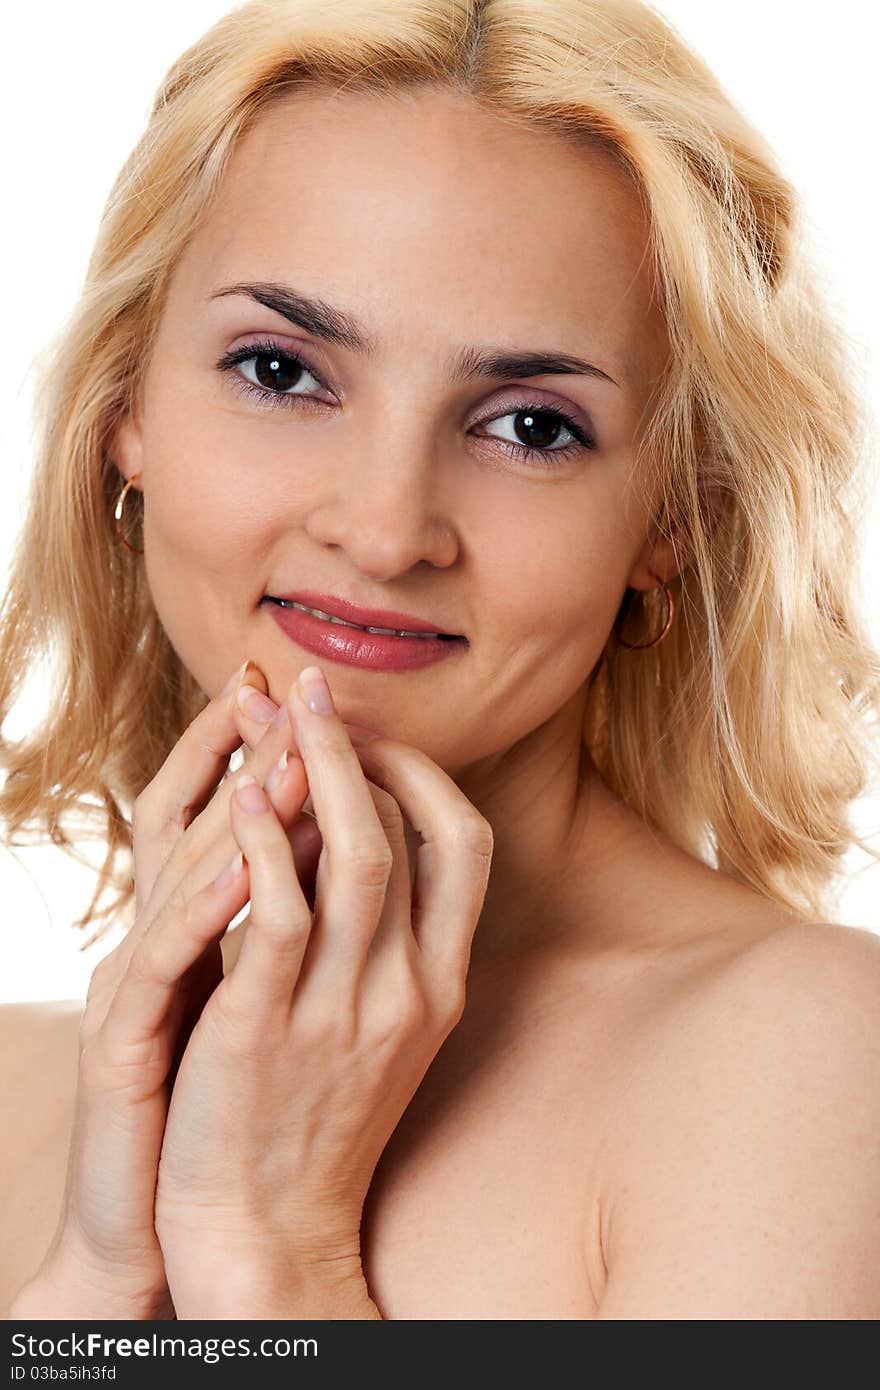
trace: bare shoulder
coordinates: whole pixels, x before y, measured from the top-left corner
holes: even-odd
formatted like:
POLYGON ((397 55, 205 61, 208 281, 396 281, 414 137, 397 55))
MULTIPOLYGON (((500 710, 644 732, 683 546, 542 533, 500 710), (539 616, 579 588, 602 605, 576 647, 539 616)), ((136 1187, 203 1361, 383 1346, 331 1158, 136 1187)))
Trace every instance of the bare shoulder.
POLYGON ((667 1053, 682 1063, 755 1086, 783 1087, 798 1082, 817 1095, 823 1086, 859 1088, 880 1063, 880 934, 841 925, 792 922, 744 943, 741 949, 719 958, 714 968, 701 975, 691 991, 658 1025, 668 1049, 678 1039, 675 1050, 667 1053))
POLYGON ((855 1045, 869 1044, 868 1028, 877 1043, 877 1006, 880 1001, 880 934, 844 925, 793 921, 745 940, 739 948, 719 958, 715 968, 702 976, 690 1002, 692 1015, 709 1031, 704 1041, 716 1040, 719 1046, 731 1036, 730 1027, 736 1018, 739 1046, 744 1042, 743 1029, 749 1021, 756 1027, 775 1027, 780 1042, 795 1036, 798 1029, 807 1028, 814 1037, 820 1027, 827 1041, 832 1030, 844 1045, 847 1038, 855 1045))
POLYGON ((876 990, 880 981, 880 927, 877 932, 843 925, 794 921, 777 928, 756 942, 751 943, 740 959, 737 971, 729 972, 729 984, 735 988, 741 977, 746 977, 755 971, 783 975, 780 984, 787 980, 796 994, 806 984, 828 989, 851 988, 857 992, 862 981, 869 989, 876 990))
POLYGON ((877 1270, 880 1257, 876 1162, 880 1141, 880 936, 864 929, 794 921, 742 942, 741 949, 725 952, 667 996, 639 1032, 626 1062, 625 1081, 612 1119, 604 1213, 604 1244, 609 1274, 601 1317, 736 1318, 859 1318, 880 1316, 877 1270))
POLYGON ((46 1105, 57 1106, 66 1092, 66 1082, 75 1083, 77 1069, 79 1025, 83 1008, 81 1000, 0 1004, 0 1064, 3 1068, 2 1106, 5 1118, 17 1117, 19 1121, 45 1119, 46 1105))
POLYGON ((79 999, 59 1002, 0 1004, 0 1228, 4 1233, 0 1273, 0 1306, 4 1307, 37 1268, 50 1244, 60 1212, 77 1079, 79 1024, 83 1006, 79 999))

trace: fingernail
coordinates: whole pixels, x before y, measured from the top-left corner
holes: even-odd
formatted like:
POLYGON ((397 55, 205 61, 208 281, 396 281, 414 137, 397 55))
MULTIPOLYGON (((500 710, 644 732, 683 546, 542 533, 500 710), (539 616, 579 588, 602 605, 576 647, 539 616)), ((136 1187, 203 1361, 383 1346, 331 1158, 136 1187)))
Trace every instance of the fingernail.
POLYGON ((298 681, 298 687, 304 702, 310 710, 318 714, 329 714, 334 713, 334 707, 330 691, 322 671, 318 666, 311 666, 301 671, 298 681))
POLYGON ((264 785, 267 792, 274 793, 281 781, 285 773, 288 763, 288 750, 285 748, 277 762, 270 771, 264 785))
POLYGON ((262 788, 250 774, 244 774, 238 780, 235 791, 238 803, 245 812, 252 813, 264 812, 269 809, 269 803, 262 788))
POLYGON ((287 721, 287 712, 284 702, 278 708, 276 713, 272 721, 272 727, 279 727, 287 721))
POLYGON ((243 855, 240 849, 236 854, 231 862, 225 867, 215 879, 212 886, 217 889, 224 888, 233 881, 243 866, 243 855))
POLYGON ((219 693, 220 696, 224 696, 232 691, 240 681, 249 662, 245 661, 234 673, 223 687, 219 693))
POLYGON ((239 708, 250 718, 256 722, 267 723, 274 719, 277 708, 272 700, 249 685, 245 684, 241 686, 236 697, 239 708))

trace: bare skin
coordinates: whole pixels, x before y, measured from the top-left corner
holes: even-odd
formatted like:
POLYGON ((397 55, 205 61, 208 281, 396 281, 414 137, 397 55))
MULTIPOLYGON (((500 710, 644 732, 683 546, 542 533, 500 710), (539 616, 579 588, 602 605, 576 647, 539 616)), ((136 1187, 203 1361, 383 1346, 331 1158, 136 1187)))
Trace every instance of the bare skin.
MULTIPOLYGON (((877 943, 864 933, 800 921, 658 837, 606 787, 581 746, 585 680, 600 655, 627 584, 645 590, 674 573, 670 546, 651 529, 654 502, 628 486, 638 432, 666 351, 645 268, 645 226, 630 190, 606 157, 511 127, 446 94, 423 93, 394 102, 308 95, 273 113, 242 141, 218 202, 174 274, 139 413, 123 424, 114 456, 126 478, 138 474, 147 500, 146 565, 157 609, 182 659, 207 691, 217 690, 237 660, 255 659, 276 702, 309 657, 280 634, 259 600, 303 583, 368 604, 420 614, 470 638, 463 657, 405 677, 322 662, 342 718, 421 748, 452 776, 494 828, 490 888, 473 943, 465 1013, 430 1067, 379 1161, 363 1215, 363 1263, 368 1286, 384 1318, 512 1318, 866 1316, 873 1229, 858 1210, 819 1223, 846 1244, 847 1258, 813 1238, 825 1194, 868 1191, 850 1115, 880 1130, 863 1099, 877 1063, 876 1035, 849 1026, 877 1009, 877 943), (307 352, 329 391, 301 378, 323 408, 267 409, 233 392, 213 366, 223 351, 267 334, 307 352), (359 315, 379 343, 373 360, 316 339, 250 298, 210 294, 241 281, 284 281, 359 315), (444 364, 462 344, 575 352, 612 376, 558 375, 453 383, 444 364), (600 447, 541 465, 504 454, 513 412, 540 399, 591 425, 600 447), (830 1094, 839 1103, 831 1151, 822 1114, 830 1094), (811 1050, 817 1008, 823 1017, 822 1055, 811 1050), (789 1133, 799 1138, 788 1168, 780 1162, 789 1133), (783 1101, 795 1092, 807 1098, 792 1116, 783 1101)), ((72 1105, 78 1008, 6 1014, 11 1037, 43 1046, 41 1093, 26 1066, 8 1093, 20 1121, 10 1163, 11 1294, 38 1264, 57 1220, 72 1105)), ((223 940, 227 971, 239 950, 244 925, 223 940)))
MULTIPOLYGON (((617 1263, 625 1269, 630 1250, 610 1219, 622 1203, 660 1218, 670 1209, 686 1211, 694 1180, 683 1143, 675 1188, 661 1203, 650 1190, 660 1128, 645 1093, 674 1100, 688 1071, 718 1043, 712 1020, 742 1009, 742 982, 751 968, 774 1012, 790 1007, 780 980, 773 999, 767 974, 790 938, 805 958, 826 948, 859 971, 878 970, 874 940, 847 928, 803 925, 656 839, 624 809, 621 829, 630 850, 615 871, 622 901, 631 891, 644 906, 637 916, 597 922, 600 946, 574 934, 472 972, 464 1017, 439 1052, 379 1161, 364 1212, 361 1250, 368 1287, 386 1319, 588 1319, 642 1316, 637 1306, 614 1312, 604 1300, 617 1263)), ((79 1004, 9 1007, 0 1018, 22 1057, 19 1073, 5 1092, 15 1123, 14 1149, 5 1190, 16 1195, 4 1217, 12 1262, 3 1268, 0 1301, 7 1301, 40 1262, 58 1218, 70 1132, 79 1004)), ((669 1308, 644 1316, 774 1316, 773 1311, 738 1311, 734 1300, 728 1313, 669 1308)), ((732 1168, 747 1163, 754 1138, 744 1123, 727 1158, 732 1168)), ((754 1089, 754 1056, 744 1051, 734 1086, 745 1097, 754 1089)), ((682 1124, 703 1125, 704 1098, 698 1090, 683 1102, 682 1124)), ((224 968, 233 967, 247 922, 223 939, 224 968)), ((689 1234, 683 1222, 678 1257, 687 1263, 689 1234)), ((832 1310, 815 1316, 860 1316, 832 1310)))

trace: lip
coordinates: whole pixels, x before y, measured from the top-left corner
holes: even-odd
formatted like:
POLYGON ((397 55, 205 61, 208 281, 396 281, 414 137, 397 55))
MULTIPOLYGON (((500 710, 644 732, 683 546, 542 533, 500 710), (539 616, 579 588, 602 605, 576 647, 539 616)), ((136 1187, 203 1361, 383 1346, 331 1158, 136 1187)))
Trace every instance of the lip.
MULTIPOLYGON (((401 638, 369 633, 331 623, 295 609, 284 608, 267 597, 260 605, 267 608, 279 628, 300 648, 327 661, 379 671, 404 671, 421 669, 467 649, 468 644, 465 639, 414 637, 401 638)), ((304 596, 296 602, 307 602, 304 596)))
MULTIPOLYGON (((392 628, 406 631, 447 633, 441 623, 433 623, 408 614, 394 611, 366 609, 338 596, 304 590, 293 593, 274 594, 268 597, 297 602, 361 626, 392 628)), ((450 636, 460 636, 449 632, 450 636)))

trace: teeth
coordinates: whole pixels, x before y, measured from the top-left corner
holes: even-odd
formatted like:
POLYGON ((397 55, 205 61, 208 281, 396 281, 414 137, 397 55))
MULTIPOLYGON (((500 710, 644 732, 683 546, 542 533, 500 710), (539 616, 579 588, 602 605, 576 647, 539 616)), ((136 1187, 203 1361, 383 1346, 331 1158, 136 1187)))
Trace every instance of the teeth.
POLYGON ((442 635, 438 633, 421 633, 377 627, 366 627, 353 623, 293 601, 279 600, 278 603, 285 608, 293 608, 334 624, 353 628, 373 634, 423 638, 438 637, 442 635))

